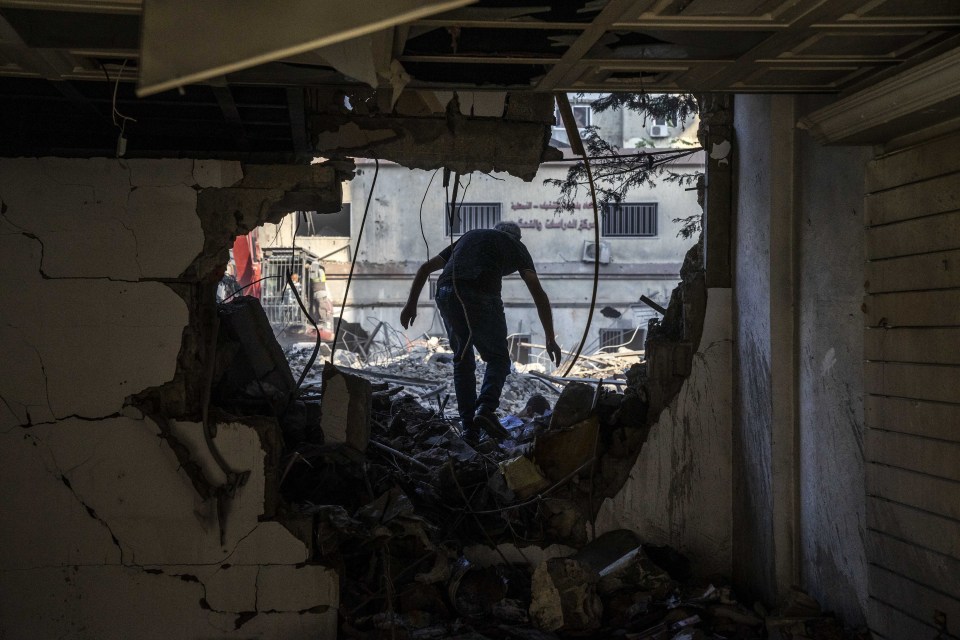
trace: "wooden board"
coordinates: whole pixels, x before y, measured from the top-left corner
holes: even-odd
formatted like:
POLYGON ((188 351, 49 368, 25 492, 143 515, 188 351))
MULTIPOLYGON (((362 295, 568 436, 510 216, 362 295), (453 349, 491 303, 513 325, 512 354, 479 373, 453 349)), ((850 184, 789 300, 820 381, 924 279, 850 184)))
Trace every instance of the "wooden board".
POLYGON ((870 295, 865 298, 864 305, 865 324, 870 327, 885 326, 899 327, 904 326, 960 326, 960 289, 948 289, 931 291, 870 295))
POLYGON ((960 326, 940 328, 868 328, 865 333, 864 346, 865 359, 872 361, 928 363, 935 364, 953 364, 960 365, 960 326))
POLYGON ((941 252, 866 262, 865 272, 866 281, 865 288, 869 294, 898 291, 919 291, 960 287, 960 250, 941 252))
POLYGON ((883 498, 922 509, 929 512, 960 520, 960 484, 954 481, 882 464, 869 462, 865 465, 868 491, 869 495, 883 498))
POLYGON ((864 391, 869 394, 953 403, 960 403, 960 367, 936 365, 867 362, 864 367, 864 391))
POLYGON ((935 637, 936 631, 932 624, 924 624, 912 618, 907 614, 871 597, 868 604, 868 618, 873 640, 928 640, 935 637))
MULTIPOLYGON (((946 441, 909 434, 897 433, 871 428, 866 435, 865 457, 869 461, 927 474, 936 477, 960 482, 960 443, 946 441)), ((960 505, 960 483, 951 488, 960 505)), ((871 488, 868 492, 875 493, 871 488)))
POLYGON ((897 608, 908 612, 921 621, 934 623, 937 610, 946 614, 948 631, 954 634, 960 632, 960 601, 950 595, 928 587, 922 586, 886 569, 873 565, 868 568, 869 595, 878 600, 896 604, 897 608))
POLYGON ((868 226, 912 219, 928 215, 952 211, 960 209, 960 174, 953 173, 921 182, 909 184, 892 190, 869 194, 865 199, 865 221, 868 226))
POLYGON ((864 407, 865 413, 865 423, 871 427, 904 433, 910 433, 948 440, 960 443, 960 404, 947 404, 909 399, 867 395, 865 399, 864 407))
POLYGON ((960 561, 949 557, 916 547, 916 546, 875 531, 867 531, 865 541, 866 545, 874 551, 877 564, 926 586, 931 586, 952 594, 960 594, 960 561))
POLYGON ((866 255, 869 260, 950 250, 960 248, 960 210, 892 224, 867 228, 866 236, 866 255))
POLYGON ((955 133, 931 141, 922 145, 902 150, 874 160, 868 163, 866 175, 866 191, 870 193, 924 180, 951 172, 960 165, 960 134, 955 133))
MULTIPOLYGON (((867 527, 871 529, 919 546, 931 551, 943 554, 960 560, 960 521, 932 514, 913 508, 874 497, 867 497, 867 527)), ((871 553, 868 559, 874 562, 880 560, 871 553)))

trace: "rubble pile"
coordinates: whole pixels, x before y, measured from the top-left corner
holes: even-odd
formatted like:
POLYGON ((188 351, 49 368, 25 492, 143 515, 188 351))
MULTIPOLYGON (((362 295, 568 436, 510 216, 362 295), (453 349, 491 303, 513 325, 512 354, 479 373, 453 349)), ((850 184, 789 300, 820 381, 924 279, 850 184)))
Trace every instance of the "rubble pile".
MULTIPOLYGON (((721 579, 704 580, 677 550, 648 544, 631 531, 612 531, 596 537, 592 524, 603 500, 616 494, 623 485, 658 413, 653 406, 667 402, 692 340, 685 310, 649 332, 660 361, 632 361, 621 354, 587 358, 586 366, 618 380, 616 384, 516 375, 502 406, 508 413, 500 422, 510 436, 501 442, 486 438, 473 447, 461 438, 447 387, 452 377, 452 355, 440 339, 413 345, 408 352, 360 369, 350 351, 337 351, 337 363, 310 369, 314 347, 283 353, 272 337, 265 314, 255 299, 240 297, 221 306, 217 348, 209 383, 210 403, 217 411, 275 421, 284 443, 273 465, 282 502, 276 517, 311 548, 311 561, 334 567, 341 577, 340 634, 347 638, 455 639, 516 638, 543 640, 567 637, 690 640, 774 638, 820 640, 851 638, 802 593, 776 615, 741 605, 721 579)), ((678 293, 679 304, 698 299, 695 293, 678 293)))
MULTIPOLYGON (((403 385, 405 389, 423 402, 436 405, 438 400, 446 399, 443 410, 450 415, 457 416, 457 405, 453 387, 453 353, 446 338, 433 337, 426 340, 419 340, 411 343, 403 350, 396 349, 365 361, 355 353, 345 349, 338 350, 335 355, 337 365, 346 371, 354 372, 376 381, 385 381, 403 385)), ((559 394, 556 386, 525 373, 529 371, 543 371, 542 365, 529 365, 515 365, 515 370, 508 376, 501 399, 501 409, 508 414, 516 414, 522 411, 529 397, 540 393, 553 402, 559 394)), ((311 343, 297 343, 288 348, 285 353, 294 375, 298 377, 316 346, 311 343)), ((485 363, 478 359, 477 366, 477 380, 481 381, 485 368, 485 363)), ((318 374, 310 373, 304 384, 318 384, 318 374)), ((330 350, 323 345, 319 355, 329 362, 330 350)))

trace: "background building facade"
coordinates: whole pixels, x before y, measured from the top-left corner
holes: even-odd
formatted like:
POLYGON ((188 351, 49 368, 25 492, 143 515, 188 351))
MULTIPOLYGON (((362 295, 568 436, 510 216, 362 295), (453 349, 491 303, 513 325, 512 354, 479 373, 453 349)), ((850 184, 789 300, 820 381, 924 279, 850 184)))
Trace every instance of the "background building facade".
MULTIPOLYGON (((505 174, 474 173, 460 177, 457 214, 447 218, 454 184, 443 187, 443 172, 411 169, 381 160, 378 175, 373 160, 358 158, 356 177, 344 185, 344 208, 339 214, 293 213, 277 225, 264 225, 259 234, 263 248, 301 246, 322 258, 330 295, 337 310, 342 299, 352 256, 357 252, 357 262, 344 313, 345 320, 359 323, 370 332, 381 320, 399 329, 399 313, 406 300, 412 279, 419 265, 470 229, 491 227, 501 220, 518 222, 541 279, 552 303, 558 343, 565 349, 575 349, 587 319, 593 283, 594 215, 588 186, 581 189, 573 212, 556 212, 559 187, 544 183, 544 179, 563 179, 574 159, 545 164, 530 183, 505 174), (368 206, 366 226, 358 244, 361 222, 368 206)), ((632 190, 618 209, 600 210, 600 274, 598 300, 585 350, 622 345, 641 349, 647 323, 657 313, 639 300, 642 294, 666 306, 684 255, 693 241, 677 236, 681 225, 673 220, 700 213, 695 190, 673 183, 661 183, 632 190), (607 306, 621 315, 609 313, 599 313, 607 306)), ((624 109, 593 113, 585 97, 573 107, 579 125, 595 126, 603 137, 630 154, 652 148, 696 146, 697 119, 682 123, 656 123, 624 109)), ((519 275, 504 280, 503 295, 509 332, 535 344, 545 344, 535 307, 519 275)), ((422 293, 417 320, 405 334, 410 339, 425 335, 444 335, 442 322, 432 301, 437 272, 422 293)), ((695 174, 703 171, 702 153, 696 153, 672 165, 673 172, 695 174)), ((563 127, 554 127, 552 144, 571 156, 563 127)))

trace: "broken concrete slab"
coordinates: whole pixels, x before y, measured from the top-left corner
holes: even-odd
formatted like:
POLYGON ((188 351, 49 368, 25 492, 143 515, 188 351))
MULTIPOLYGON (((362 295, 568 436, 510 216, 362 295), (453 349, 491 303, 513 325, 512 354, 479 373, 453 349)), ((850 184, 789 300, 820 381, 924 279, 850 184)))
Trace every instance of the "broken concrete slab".
POLYGON ((636 532, 626 529, 620 529, 606 532, 597 537, 580 549, 573 557, 579 561, 587 564, 600 574, 605 570, 641 545, 641 538, 636 532))
POLYGON ((587 632, 600 628, 603 610, 603 604, 596 592, 599 575, 587 565, 570 558, 555 558, 544 562, 535 570, 532 580, 532 599, 529 611, 531 620, 541 629, 545 631, 587 632))
POLYGON ((347 444, 359 451, 365 451, 370 435, 370 424, 372 408, 372 388, 370 382, 361 377, 346 373, 327 363, 324 368, 321 407, 321 428, 327 442, 337 442, 347 444))
MULTIPOLYGON (((507 108, 505 118, 463 116, 456 96, 446 106, 445 112, 413 116, 325 112, 308 116, 308 126, 317 151, 327 155, 348 155, 393 160, 409 168, 434 169, 442 166, 459 173, 504 171, 528 181, 533 179, 542 161, 562 157, 560 151, 548 146, 553 115, 553 96, 548 94, 511 94, 509 100, 518 104, 507 108)), ((316 104, 325 104, 333 100, 329 97, 319 98, 316 104)))
POLYGON ((551 484, 532 460, 525 456, 520 456, 501 462, 499 466, 508 487, 520 499, 525 499, 537 494, 551 484))
POLYGON ((553 482, 559 482, 590 461, 594 456, 597 446, 600 425, 597 416, 592 416, 564 430, 550 430, 542 432, 537 436, 534 446, 533 459, 547 478, 553 482))
POLYGON ((258 398, 284 406, 292 399, 296 384, 283 351, 274 336, 272 327, 258 299, 248 296, 239 296, 217 307, 220 329, 218 333, 217 360, 214 376, 213 399, 218 406, 227 407, 233 402, 249 398, 258 398))
POLYGON ((566 385, 555 405, 550 424, 551 430, 559 430, 567 428, 585 420, 593 413, 593 401, 596 394, 596 387, 580 382, 571 382, 566 385))

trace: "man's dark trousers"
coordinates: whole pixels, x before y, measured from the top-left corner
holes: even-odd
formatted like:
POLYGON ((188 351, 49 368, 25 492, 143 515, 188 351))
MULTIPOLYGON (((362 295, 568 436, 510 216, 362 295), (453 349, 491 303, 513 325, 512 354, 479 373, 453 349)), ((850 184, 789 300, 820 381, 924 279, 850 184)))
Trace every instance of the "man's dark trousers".
POLYGON ((507 330, 502 300, 498 294, 488 293, 458 282, 456 289, 446 285, 437 288, 436 303, 441 313, 454 355, 454 383, 459 412, 465 428, 471 426, 476 408, 482 406, 494 411, 498 408, 501 394, 511 364, 507 343, 507 330), (479 396, 476 395, 476 364, 473 346, 487 364, 479 396))

